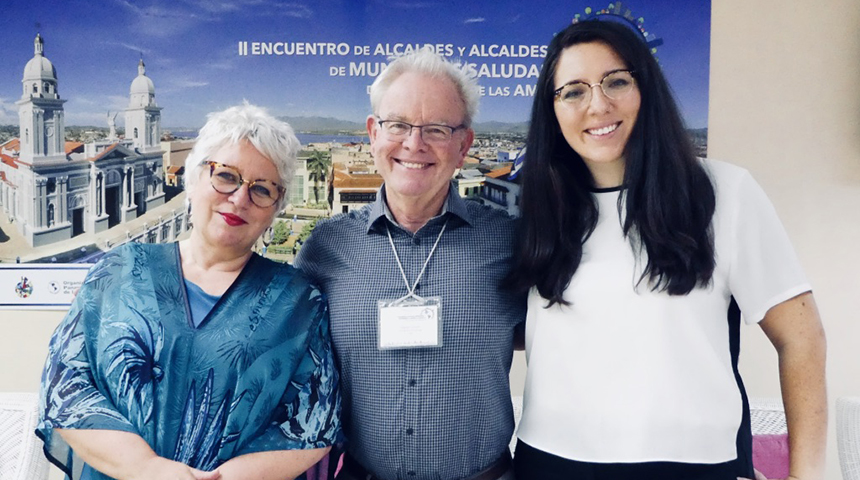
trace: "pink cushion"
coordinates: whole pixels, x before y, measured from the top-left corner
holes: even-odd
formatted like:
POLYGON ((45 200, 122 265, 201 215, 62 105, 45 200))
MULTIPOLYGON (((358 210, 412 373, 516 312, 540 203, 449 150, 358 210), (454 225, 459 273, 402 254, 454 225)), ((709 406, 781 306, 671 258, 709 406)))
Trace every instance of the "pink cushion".
POLYGON ((789 453, 788 438, 787 434, 769 434, 767 435, 753 435, 753 464, 756 470, 760 471, 767 479, 781 479, 787 477, 789 473, 789 453))
MULTIPOLYGON (((331 480, 328 475, 330 462, 334 460, 331 453, 329 453, 318 462, 305 472, 306 478, 308 480, 331 480)), ((335 474, 336 476, 342 467, 343 459, 343 455, 339 455, 337 467, 335 474)))

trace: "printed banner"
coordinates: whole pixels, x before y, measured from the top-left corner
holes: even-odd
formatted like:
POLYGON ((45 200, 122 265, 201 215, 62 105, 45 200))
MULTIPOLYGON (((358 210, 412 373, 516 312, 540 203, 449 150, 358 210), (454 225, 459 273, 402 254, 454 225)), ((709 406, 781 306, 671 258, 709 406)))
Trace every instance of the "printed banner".
POLYGON ((76 264, 6 265, 0 264, 0 309, 13 309, 17 310, 30 309, 53 310, 66 310, 70 306, 88 271, 90 265, 84 264, 76 264))
MULTIPOLYGON (((127 242, 162 243, 179 239, 189 228, 183 188, 183 163, 207 114, 247 101, 264 107, 293 126, 306 149, 313 143, 317 152, 332 159, 333 150, 351 150, 339 156, 358 155, 367 142, 365 122, 371 111, 368 88, 393 57, 425 47, 463 65, 476 76, 482 92, 479 110, 473 124, 477 137, 469 156, 485 165, 513 160, 522 152, 537 78, 552 36, 574 21, 589 19, 618 22, 639 33, 663 68, 700 155, 707 149, 711 1, 691 2, 676 0, 570 1, 524 0, 420 1, 291 2, 247 0, 170 2, 166 0, 63 2, 36 9, 29 0, 7 0, 3 15, 11 20, 0 32, 4 66, 0 71, 0 263, 42 264, 93 263, 105 252, 127 242)), ((306 208, 319 209, 326 196, 302 167, 290 190, 290 228, 302 231, 294 216, 306 208)), ((374 193, 355 188, 324 209, 336 213, 373 198, 374 193)))

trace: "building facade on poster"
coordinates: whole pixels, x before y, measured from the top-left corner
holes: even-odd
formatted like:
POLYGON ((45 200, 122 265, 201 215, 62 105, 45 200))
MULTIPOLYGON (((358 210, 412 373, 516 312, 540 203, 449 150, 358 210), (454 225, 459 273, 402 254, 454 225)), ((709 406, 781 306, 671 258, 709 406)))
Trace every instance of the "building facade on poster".
MULTIPOLYGON (((123 222, 131 220, 164 203, 161 137, 161 108, 156 105, 154 84, 145 74, 145 66, 141 58, 138 67, 138 74, 131 84, 129 104, 125 112, 126 140, 116 140, 113 127, 110 139, 84 144, 65 141, 64 100, 60 98, 56 70, 44 54, 44 42, 38 34, 34 42, 34 56, 25 66, 22 80, 23 94, 16 103, 19 108, 19 138, 0 146, 0 202, 7 216, 30 245, 35 247, 66 240, 83 233, 98 233, 123 222)), ((109 126, 113 119, 108 113, 109 126)))

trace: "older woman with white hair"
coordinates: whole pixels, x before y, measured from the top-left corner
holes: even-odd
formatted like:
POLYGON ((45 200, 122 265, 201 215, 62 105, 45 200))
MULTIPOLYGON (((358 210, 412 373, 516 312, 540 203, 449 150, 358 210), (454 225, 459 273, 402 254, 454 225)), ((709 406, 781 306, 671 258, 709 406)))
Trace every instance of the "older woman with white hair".
POLYGON ((127 244, 108 253, 89 273, 67 316, 54 333, 42 381, 42 409, 39 430, 48 457, 72 479, 294 479, 323 456, 340 436, 338 380, 330 344, 327 306, 321 294, 298 270, 257 256, 251 248, 282 207, 300 145, 289 126, 248 103, 211 115, 188 158, 185 171, 193 228, 189 239, 173 244, 127 244))

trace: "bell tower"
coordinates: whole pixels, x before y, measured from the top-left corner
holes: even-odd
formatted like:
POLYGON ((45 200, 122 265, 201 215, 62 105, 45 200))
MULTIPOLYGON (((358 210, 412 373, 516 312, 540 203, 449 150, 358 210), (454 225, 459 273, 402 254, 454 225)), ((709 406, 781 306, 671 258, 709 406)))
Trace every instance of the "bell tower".
POLYGON ((19 118, 20 160, 31 165, 48 164, 65 161, 64 116, 63 100, 59 97, 56 70, 53 65, 44 55, 44 41, 38 33, 34 41, 34 56, 25 67, 22 81, 23 91, 21 99, 16 103, 19 107, 19 118))
POLYGON ((141 153, 151 153, 160 151, 161 124, 160 119, 161 108, 157 106, 155 99, 155 89, 152 80, 145 75, 145 65, 141 57, 138 67, 138 75, 131 84, 129 105, 125 112, 125 138, 132 140, 134 148, 141 153))

